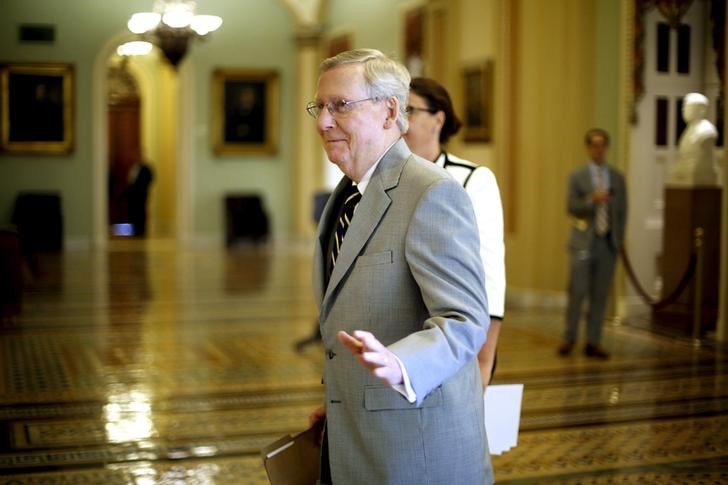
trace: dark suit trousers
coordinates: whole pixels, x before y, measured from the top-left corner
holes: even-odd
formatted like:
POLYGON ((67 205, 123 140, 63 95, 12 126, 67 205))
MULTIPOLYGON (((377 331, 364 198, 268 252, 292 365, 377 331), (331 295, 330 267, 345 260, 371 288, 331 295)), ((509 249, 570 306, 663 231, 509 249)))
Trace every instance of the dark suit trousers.
POLYGON ((578 326, 584 299, 588 296, 589 303, 587 314, 587 345, 600 345, 607 300, 614 272, 617 256, 617 251, 610 243, 608 237, 595 237, 589 250, 570 252, 571 264, 568 301, 566 315, 566 329, 564 338, 568 342, 575 342, 578 335, 578 326))
POLYGON ((322 441, 322 449, 319 482, 318 480, 317 485, 332 485, 331 473, 329 457, 328 442, 328 434, 326 430, 324 430, 322 441))

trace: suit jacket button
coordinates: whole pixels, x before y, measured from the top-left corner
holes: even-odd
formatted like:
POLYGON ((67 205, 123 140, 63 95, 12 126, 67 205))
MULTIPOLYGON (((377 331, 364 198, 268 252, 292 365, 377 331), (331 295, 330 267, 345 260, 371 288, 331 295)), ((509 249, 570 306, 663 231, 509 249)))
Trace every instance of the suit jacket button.
POLYGON ((327 355, 329 359, 333 359, 334 358, 336 354, 331 350, 327 350, 327 355))

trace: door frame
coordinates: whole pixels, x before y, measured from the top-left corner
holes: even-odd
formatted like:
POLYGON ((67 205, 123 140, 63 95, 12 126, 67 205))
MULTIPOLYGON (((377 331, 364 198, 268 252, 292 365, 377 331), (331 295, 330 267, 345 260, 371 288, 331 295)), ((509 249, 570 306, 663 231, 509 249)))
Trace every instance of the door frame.
MULTIPOLYGON (((111 37, 98 51, 92 67, 91 98, 92 177, 92 225, 91 244, 93 248, 106 249, 109 240, 108 221, 108 158, 107 77, 108 59, 113 55, 119 45, 134 38, 129 32, 121 32, 111 37)), ((176 123, 178 127, 175 145, 177 155, 175 160, 176 168, 176 227, 174 238, 178 243, 186 244, 192 241, 192 229, 194 225, 192 205, 192 197, 194 186, 192 155, 195 151, 195 142, 193 134, 194 104, 195 96, 182 96, 181 93, 194 92, 194 64, 192 59, 188 58, 177 68, 177 85, 178 89, 177 102, 178 107, 176 123)))

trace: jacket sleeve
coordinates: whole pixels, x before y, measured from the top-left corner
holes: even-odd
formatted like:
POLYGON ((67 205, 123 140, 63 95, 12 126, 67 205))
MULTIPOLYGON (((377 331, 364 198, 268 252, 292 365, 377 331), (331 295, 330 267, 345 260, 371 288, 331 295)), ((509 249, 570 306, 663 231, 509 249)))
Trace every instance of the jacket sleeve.
POLYGON ((470 200, 460 185, 452 179, 439 179, 425 191, 415 209, 408 226, 405 241, 405 259, 418 286, 429 316, 423 323, 422 329, 390 345, 389 349, 396 354, 406 368, 419 405, 428 394, 458 372, 463 366, 474 359, 485 340, 489 320, 483 270, 479 252, 479 238, 474 214, 470 200))
POLYGON ((593 216, 594 210, 594 205, 592 201, 591 187, 579 182, 579 177, 584 175, 582 171, 576 171, 571 174, 569 179, 567 199, 567 209, 569 214, 578 218, 585 218, 593 216))

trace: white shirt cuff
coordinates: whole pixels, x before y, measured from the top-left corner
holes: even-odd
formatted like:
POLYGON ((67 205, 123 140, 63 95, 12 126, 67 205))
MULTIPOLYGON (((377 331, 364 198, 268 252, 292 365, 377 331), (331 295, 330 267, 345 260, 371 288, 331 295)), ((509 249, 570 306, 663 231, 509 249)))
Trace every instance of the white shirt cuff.
POLYGON ((405 368, 402 362, 396 355, 392 354, 395 358, 400 367, 402 373, 403 379, 403 384, 398 384, 390 386, 397 391, 405 397, 410 403, 414 403, 416 400, 416 394, 414 390, 411 385, 409 377, 405 368))

